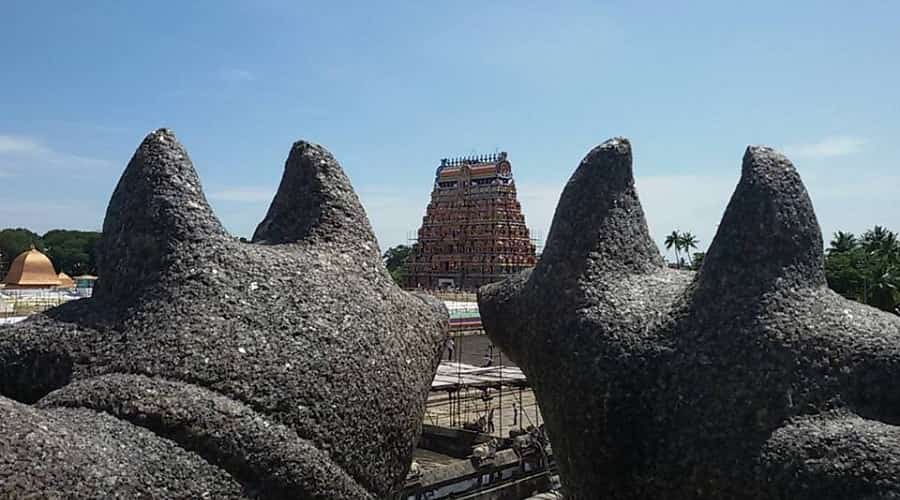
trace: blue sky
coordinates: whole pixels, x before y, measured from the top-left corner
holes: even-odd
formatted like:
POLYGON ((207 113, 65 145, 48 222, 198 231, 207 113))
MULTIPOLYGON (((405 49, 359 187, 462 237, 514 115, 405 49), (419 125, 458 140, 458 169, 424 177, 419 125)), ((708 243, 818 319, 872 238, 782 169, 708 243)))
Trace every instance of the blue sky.
POLYGON ((217 213, 234 235, 250 235, 276 189, 290 144, 300 138, 324 144, 341 161, 368 211, 382 248, 403 242, 419 225, 440 157, 508 150, 528 223, 539 238, 546 237, 558 193, 587 150, 611 136, 628 136, 634 145, 637 185, 656 240, 674 229, 693 231, 706 247, 738 178, 742 153, 747 144, 766 144, 787 151, 807 183, 826 236, 838 229, 860 232, 878 223, 900 231, 900 62, 900 2, 691 2, 533 2, 299 2, 245 1, 139 2, 99 1, 75 2, 1 1, 0 42, 0 227, 24 226, 43 231, 56 227, 99 229, 112 188, 137 145, 150 129, 171 127, 187 147, 217 213))

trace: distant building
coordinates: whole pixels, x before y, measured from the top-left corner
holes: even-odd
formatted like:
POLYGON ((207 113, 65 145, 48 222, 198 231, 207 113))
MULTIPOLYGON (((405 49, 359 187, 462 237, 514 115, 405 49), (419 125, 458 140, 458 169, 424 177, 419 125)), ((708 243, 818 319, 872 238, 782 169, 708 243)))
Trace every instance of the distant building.
POLYGON ((55 271, 52 263, 48 257, 33 247, 29 250, 24 252, 17 256, 11 264, 8 272, 3 281, 6 290, 53 288, 59 287, 61 283, 59 276, 55 271))
POLYGON ((535 247, 530 238, 518 200, 507 153, 454 159, 443 159, 436 172, 432 196, 408 262, 408 287, 429 289, 450 288, 473 290, 485 284, 501 280, 524 269, 534 266, 536 262, 535 247))
POLYGON ((74 276, 75 288, 75 292, 77 296, 84 298, 92 296, 94 288, 98 280, 97 276, 91 275, 80 275, 75 277, 74 276))
POLYGON ((73 278, 77 289, 92 289, 95 285, 99 277, 92 275, 80 275, 73 278))
POLYGON ((3 318, 10 315, 14 314, 15 310, 13 301, 8 299, 4 294, 0 293, 0 324, 4 324, 3 318))

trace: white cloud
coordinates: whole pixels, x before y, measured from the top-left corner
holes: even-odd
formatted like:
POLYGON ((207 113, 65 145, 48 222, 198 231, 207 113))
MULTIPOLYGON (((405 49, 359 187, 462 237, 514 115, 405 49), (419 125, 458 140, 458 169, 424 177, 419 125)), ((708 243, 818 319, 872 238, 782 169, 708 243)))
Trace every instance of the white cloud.
POLYGON ((541 251, 548 235, 555 209, 564 186, 564 182, 553 185, 534 183, 520 183, 516 182, 517 196, 521 204, 526 223, 530 231, 530 236, 534 239, 539 251, 541 251))
POLYGON ((0 135, 0 153, 34 153, 46 151, 45 149, 39 142, 32 138, 19 136, 7 135, 0 135))
MULTIPOLYGON (((362 185, 356 187, 356 191, 367 214, 377 238, 382 248, 407 243, 407 238, 414 235, 420 224, 430 195, 429 191, 417 191, 415 195, 394 186, 362 185)), ((229 230, 236 235, 249 235, 262 219, 277 187, 252 187, 226 188, 210 192, 208 196, 216 212, 229 230)))
POLYGON ((636 185, 652 237, 661 251, 666 252, 663 245, 666 235, 674 230, 693 233, 699 241, 698 248, 694 251, 705 251, 715 235, 718 225, 739 178, 739 172, 735 171, 734 176, 720 175, 693 176, 689 175, 655 176, 637 177, 636 185))
MULTIPOLYGON (((367 185, 359 185, 356 191, 366 212, 380 245, 383 249, 400 244, 408 244, 408 238, 414 236, 421 223, 430 195, 429 191, 417 190, 414 195, 395 186, 367 185)), ((232 233, 238 235, 249 235, 264 216, 268 204, 274 196, 275 187, 267 188, 259 187, 227 188, 211 192, 208 196, 221 220, 232 233)))
POLYGON ((0 221, 11 227, 26 227, 38 233, 43 233, 51 229, 59 228, 89 230, 101 230, 105 207, 96 200, 68 201, 45 200, 41 201, 25 200, 15 200, 0 204, 0 221))
MULTIPOLYGON (((661 252, 665 253, 664 239, 672 230, 689 231, 699 238, 698 251, 705 251, 715 236, 718 225, 740 177, 739 169, 735 168, 731 174, 647 176, 637 176, 636 185, 652 237, 661 252)), ((900 205, 896 204, 896 186, 900 186, 900 175, 865 174, 848 181, 840 175, 824 173, 814 176, 801 173, 814 205, 825 243, 838 230, 860 233, 876 224, 890 226, 900 219, 900 205)), ((546 240, 554 212, 564 184, 555 185, 519 183, 518 193, 532 236, 546 240)))
POLYGON ((49 170, 56 172, 66 171, 81 176, 94 170, 114 166, 110 161, 57 151, 35 138, 23 136, 9 135, 0 135, 0 161, 3 165, 0 176, 27 175, 38 175, 49 170))
MULTIPOLYGON (((635 181, 650 231, 651 235, 661 249, 665 236, 674 229, 691 232, 699 238, 702 252, 712 239, 738 178, 736 173, 735 177, 684 175, 650 176, 638 177, 635 181)), ((522 183, 517 183, 518 194, 532 238, 536 238, 540 250, 549 235, 554 213, 565 182, 561 182, 557 185, 522 183)))
MULTIPOLYGON (((636 185, 652 237, 663 252, 662 244, 666 235, 674 229, 692 232, 700 241, 698 251, 703 251, 711 241, 728 200, 737 182, 737 175, 733 178, 722 176, 645 176, 636 178, 636 185)), ((543 184, 517 183, 517 189, 520 202, 533 238, 538 238, 539 247, 546 243, 556 206, 565 183, 554 186, 543 184)))
MULTIPOLYGON (((700 250, 704 250, 713 237, 721 215, 738 179, 739 171, 733 178, 712 176, 656 176, 640 177, 636 181, 653 239, 661 246, 666 234, 676 228, 682 231, 691 231, 701 240, 700 250)), ((382 248, 408 243, 408 238, 413 238, 420 225, 430 197, 430 190, 420 190, 411 196, 409 192, 392 187, 374 186, 361 186, 358 193, 382 248)), ((530 231, 540 250, 545 243, 556 207, 565 182, 552 184, 543 183, 517 183, 517 194, 530 231)))
MULTIPOLYGON (((637 176, 636 185, 653 239, 663 253, 665 236, 673 230, 691 231, 700 241, 698 251, 705 251, 715 235, 726 206, 740 177, 739 165, 720 174, 637 176)), ((871 173, 858 176, 851 181, 827 171, 801 172, 814 204, 826 244, 833 232, 842 230, 860 233, 875 224, 890 226, 900 219, 900 207, 895 202, 895 187, 900 185, 900 176, 871 173)), ((430 189, 408 189, 402 186, 364 184, 357 186, 357 192, 368 215, 382 249, 399 244, 406 244, 419 228, 430 197, 430 189)), ((218 204, 217 210, 225 224, 237 234, 249 235, 263 216, 275 190, 274 186, 268 188, 260 187, 229 188, 213 192, 209 197, 218 204)), ((532 235, 541 246, 545 243, 560 194, 565 184, 564 180, 557 182, 536 183, 517 182, 518 197, 532 235)))
POLYGON ((816 143, 790 145, 784 147, 784 152, 788 157, 797 158, 806 158, 821 159, 842 156, 854 153, 859 152, 866 143, 864 139, 858 137, 848 136, 834 136, 827 137, 816 143))
POLYGON ((245 82, 254 81, 257 79, 256 75, 247 70, 236 68, 228 68, 220 71, 219 75, 223 80, 231 82, 245 82))
POLYGON ((269 202, 274 198, 274 190, 271 188, 255 187, 244 187, 240 188, 228 188, 212 192, 209 197, 213 200, 232 202, 254 203, 269 202))
MULTIPOLYGON (((666 234, 676 228, 682 231, 691 231, 701 240, 700 250, 704 250, 714 235, 720 218, 738 180, 739 172, 733 178, 721 176, 657 176, 639 177, 636 182, 653 239, 661 246, 666 234)), ((411 196, 409 192, 392 187, 374 186, 361 186, 358 193, 383 249, 398 244, 406 244, 419 228, 430 197, 430 191, 420 190, 411 196)), ((521 183, 517 184, 517 192, 528 227, 540 250, 545 243, 559 198, 565 183, 521 183)))
POLYGON ((416 232, 421 224, 430 196, 430 190, 418 190, 412 193, 393 186, 363 185, 358 188, 357 193, 371 223, 382 250, 400 244, 409 244, 409 238, 414 238, 416 232))

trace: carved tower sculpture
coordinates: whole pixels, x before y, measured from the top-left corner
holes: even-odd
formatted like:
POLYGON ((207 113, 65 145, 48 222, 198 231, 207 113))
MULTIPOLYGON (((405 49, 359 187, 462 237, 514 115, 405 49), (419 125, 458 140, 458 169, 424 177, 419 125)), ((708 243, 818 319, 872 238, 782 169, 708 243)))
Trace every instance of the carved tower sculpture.
POLYGON ((280 187, 251 244, 229 237, 208 205, 188 155, 170 131, 162 129, 149 134, 131 159, 109 203, 100 244, 100 281, 93 298, 71 302, 0 330, 0 497, 133 498, 252 498, 381 499, 403 483, 420 430, 424 406, 447 329, 447 312, 440 303, 399 290, 384 268, 367 217, 341 167, 323 147, 302 141, 292 145, 280 187))
POLYGON ((742 175, 699 272, 667 269, 649 233, 633 182, 631 146, 626 139, 612 139, 589 152, 562 192, 543 256, 534 270, 480 289, 480 311, 487 333, 524 370, 535 389, 561 471, 567 499, 900 499, 900 390, 900 318, 841 297, 827 288, 823 268, 823 242, 812 204, 794 166, 782 155, 767 147, 749 147, 744 155, 742 175))
POLYGON ((482 285, 501 280, 535 264, 535 247, 530 238, 516 193, 511 167, 506 153, 454 159, 444 159, 436 171, 434 189, 409 260, 408 287, 432 289, 447 287, 474 290, 482 285))

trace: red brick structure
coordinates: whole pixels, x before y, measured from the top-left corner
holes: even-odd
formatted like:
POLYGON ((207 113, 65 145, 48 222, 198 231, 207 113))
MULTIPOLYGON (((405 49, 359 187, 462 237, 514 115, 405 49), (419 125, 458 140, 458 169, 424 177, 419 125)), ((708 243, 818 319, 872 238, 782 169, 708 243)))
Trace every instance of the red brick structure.
POLYGON ((409 288, 451 288, 473 290, 485 284, 501 280, 511 274, 533 266, 536 262, 535 247, 530 238, 518 200, 507 153, 454 159, 443 159, 436 172, 434 189, 409 259, 409 288))

